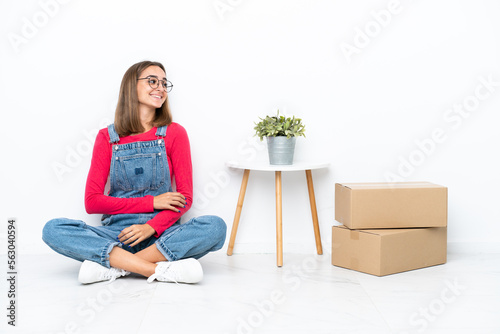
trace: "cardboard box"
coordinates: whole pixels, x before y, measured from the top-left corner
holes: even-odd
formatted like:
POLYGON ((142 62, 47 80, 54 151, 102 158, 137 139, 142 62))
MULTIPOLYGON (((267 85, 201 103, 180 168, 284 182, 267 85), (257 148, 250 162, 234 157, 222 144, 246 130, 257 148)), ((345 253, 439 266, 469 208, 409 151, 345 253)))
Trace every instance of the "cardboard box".
POLYGON ((342 224, 352 229, 389 228, 434 227, 447 227, 447 188, 427 182, 403 182, 401 183, 348 183, 335 185, 335 219, 342 224))
POLYGON ((338 266, 378 276, 382 276, 415 269, 446 263, 447 255, 447 227, 399 229, 350 230, 344 226, 333 226, 332 233, 332 264, 338 266))

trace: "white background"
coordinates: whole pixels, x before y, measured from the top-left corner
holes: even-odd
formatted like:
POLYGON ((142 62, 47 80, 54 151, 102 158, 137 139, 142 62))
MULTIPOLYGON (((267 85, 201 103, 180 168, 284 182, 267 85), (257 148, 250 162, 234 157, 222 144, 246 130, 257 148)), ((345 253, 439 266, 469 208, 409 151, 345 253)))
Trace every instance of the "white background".
MULTIPOLYGON (((254 121, 277 110, 303 118, 307 137, 297 140, 296 159, 330 161, 330 168, 313 172, 324 250, 329 251, 334 214, 334 182, 386 181, 388 173, 405 181, 429 181, 449 187, 449 242, 486 243, 499 242, 499 160, 500 54, 500 1, 415 1, 319 1, 303 0, 109 1, 3 0, 0 4, 1 173, 1 241, 6 241, 6 220, 11 217, 18 219, 18 244, 23 253, 53 252, 40 240, 43 226, 50 218, 67 217, 98 225, 99 217, 84 211, 84 188, 96 131, 112 121, 121 78, 130 65, 146 59, 163 62, 174 88, 169 97, 175 121, 186 127, 191 141, 196 202, 188 215, 215 214, 223 217, 231 229, 242 173, 223 166, 226 160, 266 160, 267 149, 253 136, 254 121), (452 109, 465 103, 470 111, 461 116, 452 109), (429 144, 434 131, 440 132, 438 143, 429 144), (488 88, 481 83, 486 80, 496 83, 488 88)), ((251 174, 234 252, 273 252, 275 248, 274 173, 256 172, 251 174)), ((314 252, 315 248, 304 173, 292 172, 283 174, 284 252, 314 252)))

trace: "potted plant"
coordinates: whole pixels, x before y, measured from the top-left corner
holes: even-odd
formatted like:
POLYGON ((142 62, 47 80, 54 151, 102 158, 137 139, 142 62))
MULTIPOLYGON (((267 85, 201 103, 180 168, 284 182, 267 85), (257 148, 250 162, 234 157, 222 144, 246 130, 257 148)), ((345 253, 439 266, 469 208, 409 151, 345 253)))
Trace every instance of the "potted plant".
POLYGON ((266 137, 267 141, 270 164, 275 165, 289 165, 293 164, 293 159, 296 137, 301 136, 305 136, 305 128, 300 118, 281 116, 278 109, 277 116, 266 116, 264 119, 260 118, 261 121, 255 124, 254 130, 257 131, 255 135, 259 137, 261 141, 266 137))

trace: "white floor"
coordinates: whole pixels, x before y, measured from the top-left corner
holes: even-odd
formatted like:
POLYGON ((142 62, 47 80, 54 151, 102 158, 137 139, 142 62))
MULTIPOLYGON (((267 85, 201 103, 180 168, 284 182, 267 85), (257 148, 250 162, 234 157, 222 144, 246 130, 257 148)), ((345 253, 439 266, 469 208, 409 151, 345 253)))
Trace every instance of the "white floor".
MULTIPOLYGON (((500 333, 500 254, 492 253, 457 254, 449 253, 447 264, 383 277, 377 277, 332 266, 329 253, 321 256, 285 253, 283 268, 276 268, 274 254, 256 254, 227 256, 223 250, 201 259, 206 278, 198 285, 179 285, 168 283, 146 283, 145 279, 138 277, 121 278, 110 284, 100 283, 84 286, 77 282, 79 263, 55 254, 48 256, 23 256, 20 260, 18 291, 17 328, 8 327, 6 316, 2 316, 1 333, 214 333, 220 334, 233 333, 336 333, 482 333, 500 333)), ((2 281, 2 301, 6 305, 6 284, 2 281)))

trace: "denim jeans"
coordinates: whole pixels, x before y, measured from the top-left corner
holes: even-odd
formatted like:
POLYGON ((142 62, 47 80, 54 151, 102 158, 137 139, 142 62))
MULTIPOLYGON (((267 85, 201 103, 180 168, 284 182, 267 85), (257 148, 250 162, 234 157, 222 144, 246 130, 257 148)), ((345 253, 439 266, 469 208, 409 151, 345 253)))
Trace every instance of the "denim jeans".
MULTIPOLYGON (((43 230, 43 239, 54 251, 79 261, 91 260, 109 268, 109 254, 113 247, 118 246, 130 252, 135 253, 154 244, 168 261, 174 261, 185 258, 200 258, 208 253, 222 248, 225 240, 226 230, 226 224, 222 219, 216 216, 202 216, 194 218, 182 224, 178 222, 163 232, 159 239, 153 236, 132 247, 124 245, 117 241, 117 237, 123 229, 131 225, 142 223, 137 221, 138 215, 134 214, 123 214, 111 224, 100 226, 93 226, 86 224, 82 221, 63 218, 52 219, 45 226, 43 230)), ((143 223, 145 223, 149 215, 144 213, 143 223)), ((119 215, 112 215, 110 220, 119 215)))
MULTIPOLYGON (((80 261, 91 260, 109 268, 109 254, 114 247, 119 246, 133 254, 154 244, 169 262, 185 258, 199 258, 212 251, 220 249, 223 245, 226 233, 226 225, 221 218, 214 216, 203 216, 194 218, 183 224, 178 221, 164 232, 157 238, 153 236, 132 248, 118 242, 117 237, 123 229, 135 224, 144 224, 155 216, 159 211, 140 214, 124 214, 104 215, 102 219, 102 226, 89 226, 82 221, 63 218, 50 220, 44 227, 42 237, 46 244, 58 253, 80 261)), ((108 128, 112 153, 110 169, 110 189, 109 196, 122 198, 141 197, 148 195, 156 196, 168 192, 172 192, 169 167, 167 159, 164 138, 167 132, 167 126, 159 127, 156 133, 157 139, 150 141, 142 141, 125 144, 119 144, 120 139, 112 123, 108 128)))

